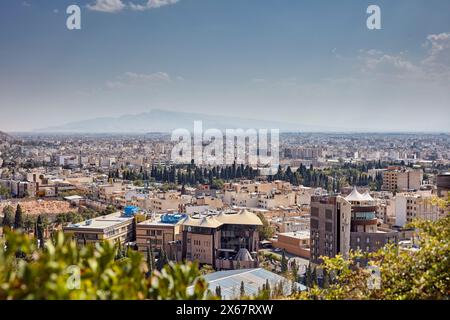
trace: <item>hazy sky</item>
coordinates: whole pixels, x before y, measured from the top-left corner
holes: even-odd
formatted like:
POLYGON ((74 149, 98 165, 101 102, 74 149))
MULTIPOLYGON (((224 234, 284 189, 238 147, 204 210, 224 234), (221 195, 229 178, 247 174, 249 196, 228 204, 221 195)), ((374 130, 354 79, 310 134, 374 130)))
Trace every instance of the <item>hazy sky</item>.
POLYGON ((380 130, 433 131, 449 131, 450 116, 450 0, 370 0, 319 1, 315 0, 92 0, 87 1, 21 0, 2 0, 0 6, 0 131, 23 131, 97 117, 143 112, 154 108, 284 121, 335 127, 364 127, 380 130), (66 7, 77 3, 82 9, 82 30, 70 31, 66 28, 66 7), (368 30, 366 26, 368 4, 380 5, 382 12, 382 30, 368 30))

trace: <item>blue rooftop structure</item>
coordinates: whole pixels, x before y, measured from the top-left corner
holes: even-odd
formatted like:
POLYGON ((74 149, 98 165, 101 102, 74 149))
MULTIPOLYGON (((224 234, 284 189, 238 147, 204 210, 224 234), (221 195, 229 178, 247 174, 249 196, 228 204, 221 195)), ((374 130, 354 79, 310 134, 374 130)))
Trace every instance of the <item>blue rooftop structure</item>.
POLYGON ((135 206, 128 206, 124 208, 124 216, 127 217, 131 217, 137 214, 139 210, 139 208, 135 206))
POLYGON ((161 221, 162 223, 175 224, 179 222, 179 221, 184 219, 188 216, 186 214, 174 213, 167 213, 161 216, 161 221))

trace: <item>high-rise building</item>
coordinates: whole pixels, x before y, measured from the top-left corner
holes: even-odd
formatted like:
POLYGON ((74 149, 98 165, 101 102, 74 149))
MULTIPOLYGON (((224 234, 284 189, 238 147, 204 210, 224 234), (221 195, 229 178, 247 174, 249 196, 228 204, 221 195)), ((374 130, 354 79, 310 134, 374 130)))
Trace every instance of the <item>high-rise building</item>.
POLYGON ((312 197, 311 206, 311 262, 317 264, 321 262, 321 256, 333 257, 338 254, 347 257, 350 250, 360 250, 364 252, 373 252, 384 246, 387 242, 397 242, 397 232, 393 230, 378 227, 378 220, 376 216, 377 207, 374 200, 367 191, 364 195, 360 193, 355 188, 348 196, 344 198, 340 196, 326 196, 312 197))
POLYGON ((332 257, 340 253, 347 255, 349 251, 350 237, 351 204, 343 198, 339 196, 327 197, 329 196, 313 196, 311 200, 311 220, 310 224, 311 258, 311 262, 316 263, 320 263, 320 256, 327 256, 332 257))

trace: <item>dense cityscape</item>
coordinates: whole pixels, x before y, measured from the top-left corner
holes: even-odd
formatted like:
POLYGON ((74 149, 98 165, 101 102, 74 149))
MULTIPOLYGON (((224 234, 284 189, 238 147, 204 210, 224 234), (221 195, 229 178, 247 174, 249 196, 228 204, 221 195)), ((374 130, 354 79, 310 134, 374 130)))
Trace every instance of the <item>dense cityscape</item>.
POLYGON ((130 316, 191 318, 244 317, 287 319, 311 313, 314 318, 326 311, 346 316, 408 317, 420 309, 436 311, 450 301, 450 1, 430 0, 317 1, 212 0, 2 0, 0 16, 0 309, 23 317, 76 315, 80 317, 130 316), (56 312, 56 303, 62 303, 62 312, 56 312))
MULTIPOLYGON (((16 229, 37 240, 37 246, 43 248, 60 231, 80 247, 107 242, 112 243, 118 252, 115 259, 128 259, 129 250, 139 252, 148 270, 160 270, 169 263, 196 262, 209 286, 207 292, 223 299, 237 299, 241 296, 261 297, 270 285, 269 297, 293 297, 311 292, 314 288, 327 288, 332 280, 324 267, 324 259, 339 257, 350 260, 357 251, 361 256, 357 260, 363 265, 368 265, 369 254, 377 253, 390 244, 405 252, 421 251, 417 228, 413 224, 418 221, 436 222, 446 218, 449 212, 450 168, 450 136, 446 134, 380 134, 282 133, 280 139, 280 162, 277 173, 263 176, 258 168, 240 163, 219 166, 188 164, 175 164, 171 158, 172 143, 168 134, 125 135, 41 134, 2 134, 0 145, 0 208, 3 230, 16 229)), ((445 291, 436 290, 433 294, 446 296, 445 291)))

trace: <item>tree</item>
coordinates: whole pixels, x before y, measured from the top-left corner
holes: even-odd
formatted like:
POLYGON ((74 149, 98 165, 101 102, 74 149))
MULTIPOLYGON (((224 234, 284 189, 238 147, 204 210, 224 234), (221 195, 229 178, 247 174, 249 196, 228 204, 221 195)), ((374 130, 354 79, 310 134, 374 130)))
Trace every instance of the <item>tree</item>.
POLYGON ((151 245, 150 244, 147 248, 147 266, 148 270, 147 274, 150 276, 156 268, 155 260, 153 252, 153 249, 151 245))
POLYGON ((215 271, 213 267, 212 266, 208 264, 204 264, 200 269, 200 273, 203 275, 210 274, 208 273, 213 273, 215 271))
POLYGON ((159 251, 159 254, 157 264, 156 263, 157 270, 162 270, 167 263, 168 265, 168 258, 164 249, 164 248, 161 247, 159 251))
POLYGON ((417 235, 417 250, 402 249, 393 244, 389 244, 375 253, 350 252, 349 259, 344 259, 340 254, 332 258, 322 256, 323 262, 322 267, 330 277, 328 287, 321 288, 315 287, 308 292, 299 293, 296 298, 305 299, 326 299, 341 300, 345 299, 358 300, 362 299, 403 300, 429 299, 434 300, 450 300, 450 260, 446 257, 450 257, 450 215, 436 221, 419 220, 410 225, 416 229, 417 235), (367 259, 369 268, 363 267, 358 263, 362 258, 367 259), (374 280, 380 286, 373 286, 374 280), (379 270, 373 274, 372 270, 379 270))
POLYGON ((14 223, 13 219, 14 211, 13 207, 12 207, 8 205, 3 208, 3 216, 2 225, 4 232, 6 229, 6 228, 10 229, 12 228, 14 223))
POLYGON ((241 281, 240 288, 240 298, 243 298, 245 295, 245 286, 243 281, 241 281))
POLYGON ((220 299, 222 299, 221 287, 220 286, 216 286, 215 291, 216 296, 220 299))
POLYGON ((305 279, 304 283, 306 287, 311 288, 313 283, 312 279, 312 275, 311 266, 309 263, 306 269, 305 275, 305 279))
POLYGON ((325 269, 323 269, 323 276, 322 287, 325 289, 329 287, 330 281, 328 271, 325 269))
POLYGON ((317 268, 318 267, 314 267, 311 275, 312 284, 313 286, 317 286, 318 284, 317 268))
POLYGON ((270 224, 262 212, 257 212, 257 215, 258 217, 261 221, 263 225, 262 226, 258 226, 259 239, 263 240, 264 239, 268 239, 272 237, 274 233, 274 231, 270 224))
POLYGON ((7 231, 4 238, 0 240, 0 254, 0 300, 141 300, 155 299, 162 300, 196 300, 210 298, 207 294, 207 285, 205 281, 200 275, 197 264, 192 263, 178 264, 168 263, 161 272, 156 271, 150 279, 145 276, 145 261, 139 252, 131 251, 128 257, 120 261, 115 260, 117 248, 113 243, 105 242, 79 248, 75 242, 65 238, 63 233, 55 234, 55 243, 47 242, 47 250, 38 250, 35 240, 22 233, 7 231), (15 256, 18 251, 23 252, 26 263, 15 256), (186 289, 192 286, 192 290, 186 289))
POLYGON ((39 215, 37 219, 36 226, 36 236, 38 240, 40 249, 41 248, 44 248, 44 226, 41 215, 39 215))
POLYGON ((6 199, 10 198, 11 195, 10 190, 2 186, 0 186, 0 198, 2 197, 6 199))
POLYGON ((282 252, 281 263, 281 273, 285 274, 286 272, 287 274, 288 268, 288 261, 286 257, 285 251, 284 248, 282 252))
POLYGON ((298 280, 298 273, 299 269, 298 267, 295 259, 292 259, 291 265, 291 269, 293 282, 297 282, 298 280))
POLYGON ((24 225, 23 214, 22 208, 21 208, 20 204, 18 204, 16 210, 14 222, 14 229, 23 229, 24 225))

